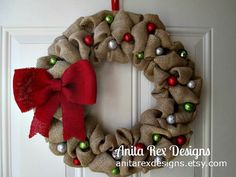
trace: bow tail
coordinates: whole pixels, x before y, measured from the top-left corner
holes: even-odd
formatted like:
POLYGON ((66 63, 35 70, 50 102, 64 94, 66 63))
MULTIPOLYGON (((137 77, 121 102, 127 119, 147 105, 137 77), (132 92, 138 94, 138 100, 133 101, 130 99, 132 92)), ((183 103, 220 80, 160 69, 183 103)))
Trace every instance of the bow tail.
POLYGON ((36 108, 34 115, 33 122, 32 120, 30 131, 29 138, 31 138, 38 133, 44 136, 44 137, 48 137, 52 119, 53 119, 53 116, 57 109, 60 105, 59 99, 59 95, 54 95, 44 104, 36 108))
POLYGON ((77 138, 78 140, 85 141, 86 137, 84 121, 84 107, 81 105, 72 103, 65 100, 63 100, 61 104, 62 109, 63 129, 63 134, 64 140, 67 140, 73 137, 77 138))

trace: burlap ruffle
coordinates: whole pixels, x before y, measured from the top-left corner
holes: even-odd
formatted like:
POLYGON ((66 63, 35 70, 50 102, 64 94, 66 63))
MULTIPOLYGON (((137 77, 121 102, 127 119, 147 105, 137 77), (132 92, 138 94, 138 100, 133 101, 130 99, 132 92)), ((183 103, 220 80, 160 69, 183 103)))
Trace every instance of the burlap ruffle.
MULTIPOLYGON (((116 166, 116 162, 111 155, 111 151, 121 145, 128 147, 140 142, 147 146, 153 143, 152 136, 153 133, 158 133, 163 136, 161 140, 156 146, 167 148, 173 144, 173 140, 176 136, 183 135, 191 135, 191 130, 188 125, 196 116, 196 112, 192 113, 186 112, 182 109, 181 105, 186 102, 191 102, 195 104, 199 104, 199 100, 202 82, 201 78, 194 76, 194 64, 188 59, 181 58, 177 53, 178 50, 184 48, 181 42, 172 42, 169 34, 165 31, 165 27, 157 15, 148 14, 144 15, 122 11, 116 12, 106 11, 102 11, 91 16, 80 18, 65 31, 62 36, 58 37, 48 49, 49 56, 38 58, 37 67, 48 69, 49 72, 56 78, 60 78, 67 67, 81 59, 88 59, 94 64, 98 64, 104 61, 113 61, 123 63, 132 62, 137 69, 142 70, 147 79, 154 83, 154 89, 151 93, 157 102, 156 106, 143 112, 139 121, 131 130, 124 128, 119 128, 112 134, 104 134, 102 127, 96 122, 95 118, 90 115, 86 117, 86 132, 90 147, 87 151, 82 151, 78 145, 80 140, 72 139, 66 142, 67 150, 66 154, 60 154, 56 148, 57 144, 63 142, 61 116, 61 109, 58 110, 52 123, 48 140, 51 151, 57 155, 64 155, 64 161, 68 166, 77 167, 73 164, 73 160, 76 156, 80 161, 83 167, 87 166, 93 171, 106 173, 109 176, 113 176, 111 170, 116 166), (171 75, 176 75, 179 84, 174 87, 169 87, 166 80, 171 75), (146 30, 146 26, 149 21, 153 23, 158 27, 154 34, 148 34, 146 30), (91 48, 83 42, 83 38, 88 34, 92 35, 94 40, 94 44, 91 48), (176 125, 169 125, 166 121, 166 117, 172 113, 176 118, 176 125), (134 38, 134 43, 129 43, 122 40, 125 33, 131 33, 134 38), (115 39, 118 45, 116 49, 112 50, 107 47, 107 44, 110 39, 115 39), (155 49, 159 47, 167 48, 167 53, 160 56, 156 56, 155 49), (52 68, 49 63, 49 60, 52 55, 61 59, 52 68), (106 15, 114 15, 114 20, 110 26, 104 19, 106 15), (196 84, 195 88, 191 89, 186 86, 189 80, 194 80, 196 84), (137 52, 144 52, 144 59, 142 60, 136 58, 137 52)), ((120 167, 120 177, 127 176, 140 171, 147 172, 152 167, 120 167)), ((131 160, 136 161, 143 160, 152 161, 154 157, 150 157, 146 151, 144 157, 123 157, 121 161, 131 160)), ((169 160, 173 158, 170 151, 164 159, 169 160)))

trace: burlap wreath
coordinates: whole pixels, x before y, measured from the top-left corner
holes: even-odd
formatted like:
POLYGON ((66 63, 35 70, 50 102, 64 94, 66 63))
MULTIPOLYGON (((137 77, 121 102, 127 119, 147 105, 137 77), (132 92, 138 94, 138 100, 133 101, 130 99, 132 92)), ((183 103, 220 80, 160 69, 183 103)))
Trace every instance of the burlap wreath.
MULTIPOLYGON (((86 118, 86 133, 90 146, 89 150, 83 152, 78 146, 79 140, 73 138, 65 142, 68 150, 63 154, 57 151, 57 144, 64 142, 62 133, 61 112, 60 108, 55 115, 50 129, 48 141, 51 151, 56 155, 62 155, 66 164, 73 167, 79 167, 73 164, 73 159, 77 157, 81 163, 81 167, 88 167, 92 170, 98 172, 104 172, 109 176, 113 176, 112 169, 116 166, 116 162, 112 157, 110 152, 121 145, 128 147, 138 142, 145 144, 147 146, 153 143, 152 134, 157 133, 163 135, 161 140, 155 147, 168 147, 174 143, 174 138, 180 135, 184 135, 188 137, 192 132, 188 125, 195 118, 196 112, 186 112, 183 108, 184 103, 189 102, 199 105, 199 99, 202 82, 201 78, 194 76, 194 63, 187 58, 181 58, 177 51, 184 48, 180 42, 172 42, 168 33, 157 15, 149 14, 142 15, 123 11, 116 12, 108 11, 102 11, 91 16, 78 18, 61 36, 58 36, 48 50, 48 56, 39 58, 37 63, 37 67, 47 69, 56 79, 61 77, 66 68, 80 59, 87 59, 95 65, 107 61, 123 63, 132 62, 137 69, 142 70, 147 79, 154 83, 155 88, 151 94, 157 100, 157 105, 153 108, 147 110, 142 113, 140 120, 131 130, 124 128, 117 129, 114 134, 104 134, 101 125, 96 123, 95 116, 89 115, 86 118), (177 77, 178 85, 171 87, 167 84, 167 78, 173 74, 177 77), (94 42, 92 46, 88 46, 83 42, 84 37, 89 34, 93 36, 94 42), (154 23, 157 28, 153 34, 148 34, 146 28, 148 22, 154 23), (134 38, 134 42, 130 43, 123 41, 123 35, 130 32, 134 38), (176 117, 176 125, 171 125, 166 122, 166 117, 172 114, 176 117), (108 43, 111 39, 115 39, 118 45, 116 49, 112 50, 107 47, 108 43), (159 47, 166 48, 168 52, 158 57, 154 51, 159 47), (52 67, 49 63, 51 55, 61 59, 52 67), (114 20, 110 25, 103 19, 108 15, 114 16, 114 20), (186 86, 190 80, 194 80, 196 85, 191 89, 186 86), (136 53, 144 51, 144 59, 141 60, 136 57, 136 53)), ((120 173, 116 176, 127 176, 141 171, 146 172, 153 167, 120 167, 120 173)), ((142 157, 132 157, 126 156, 122 157, 122 161, 130 160, 137 161, 151 161, 155 158, 150 156, 146 151, 146 155, 142 157)), ((169 160, 173 158, 170 151, 164 159, 169 160)))

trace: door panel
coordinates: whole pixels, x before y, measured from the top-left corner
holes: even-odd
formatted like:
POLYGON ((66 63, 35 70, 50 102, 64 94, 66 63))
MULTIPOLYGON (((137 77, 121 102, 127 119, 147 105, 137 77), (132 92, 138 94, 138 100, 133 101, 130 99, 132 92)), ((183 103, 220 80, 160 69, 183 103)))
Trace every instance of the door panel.
POLYGON ((40 29, 33 29, 7 28, 3 28, 3 45, 5 46, 3 52, 3 58, 5 58, 3 68, 5 68, 4 72, 10 74, 8 75, 4 74, 3 86, 8 89, 1 90, 5 98, 5 102, 3 102, 3 109, 2 113, 4 113, 3 126, 4 127, 3 132, 3 165, 7 170, 3 170, 3 176, 22 177, 32 176, 39 177, 45 176, 46 177, 52 176, 65 177, 65 167, 62 162, 62 159, 52 155, 49 150, 44 138, 38 136, 29 140, 28 138, 29 128, 33 115, 33 111, 22 114, 14 101, 14 97, 12 93, 12 80, 14 69, 25 67, 35 67, 36 58, 47 54, 48 45, 56 36, 60 30, 40 29), (49 168, 51 170, 44 170, 49 168))
MULTIPOLYGON (((68 173, 70 177, 103 176, 100 174, 92 173, 89 169, 83 170, 76 170, 69 168, 65 171, 62 159, 51 154, 45 141, 40 135, 28 141, 28 131, 33 114, 32 112, 22 114, 19 110, 14 100, 12 93, 12 84, 11 82, 14 69, 18 68, 34 66, 37 58, 46 54, 47 49, 54 37, 63 30, 59 28, 52 29, 14 28, 3 28, 3 43, 5 46, 2 57, 10 59, 5 63, 9 68, 10 78, 6 78, 6 82, 10 89, 5 90, 5 94, 9 95, 7 104, 9 111, 6 113, 8 118, 4 122, 7 128, 5 132, 7 137, 3 143, 8 145, 4 150, 10 159, 8 167, 9 169, 8 173, 15 177, 26 176, 63 176, 68 173), (50 165, 50 170, 41 172, 41 168, 48 168, 50 165)), ((129 64, 117 64, 108 62, 96 68, 98 80, 98 103, 92 108, 92 112, 97 115, 106 132, 111 132, 120 127, 124 127, 129 128, 137 122, 141 112, 155 105, 155 100, 151 97, 152 85, 142 74, 129 64)), ((211 32, 207 29, 198 29, 170 28, 169 30, 172 35, 173 40, 178 40, 182 41, 190 53, 190 57, 194 60, 199 67, 197 73, 207 80, 209 79, 204 73, 208 73, 210 58, 205 54, 208 52, 206 36, 211 32), (203 68, 208 69, 203 72, 203 68)), ((192 139, 191 145, 194 146, 196 143, 200 148, 205 143, 201 137, 210 137, 208 133, 203 134, 202 131, 198 132, 198 128, 204 129, 205 120, 203 118, 207 113, 202 105, 199 112, 202 113, 197 117, 198 127, 193 127, 196 131, 199 137, 195 139, 195 133, 192 139)), ((185 176, 194 176, 194 169, 174 168, 172 173, 167 173, 171 176, 185 172, 185 176)), ((164 176, 168 171, 168 169, 163 169, 159 170, 155 170, 143 176, 164 176)), ((190 160, 187 158, 178 158, 178 160, 190 160)), ((210 125, 207 122, 207 127, 210 125)))

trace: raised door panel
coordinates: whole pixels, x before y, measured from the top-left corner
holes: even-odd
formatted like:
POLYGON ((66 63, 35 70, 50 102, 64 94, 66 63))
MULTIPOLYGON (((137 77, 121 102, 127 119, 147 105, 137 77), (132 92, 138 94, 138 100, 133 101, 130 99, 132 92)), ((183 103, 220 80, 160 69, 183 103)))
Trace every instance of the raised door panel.
MULTIPOLYGON (((35 66, 36 58, 40 56, 46 55, 47 48, 54 37, 60 33, 63 29, 37 29, 27 28, 23 29, 17 28, 5 28, 3 31, 3 42, 4 46, 3 50, 4 66, 4 72, 10 74, 3 77, 4 85, 7 89, 2 91, 4 96, 5 105, 2 113, 5 118, 3 122, 6 129, 3 130, 4 158, 4 166, 8 169, 4 174, 10 174, 14 177, 37 175, 41 176, 43 172, 41 169, 50 166, 50 170, 43 176, 52 175, 62 176, 66 175, 71 177, 100 176, 106 176, 101 174, 96 174, 87 169, 83 170, 81 169, 75 170, 71 168, 65 168, 61 160, 51 154, 45 141, 42 137, 37 136, 30 141, 28 139, 28 129, 32 118, 33 112, 21 114, 14 101, 11 82, 14 69, 24 67, 35 66)), ((98 104, 93 108, 93 112, 97 114, 100 121, 107 132, 111 132, 118 128, 123 127, 129 128, 137 122, 141 112, 155 105, 155 101, 150 94, 153 88, 152 84, 139 72, 129 64, 125 64, 106 63, 96 68, 98 79, 98 104)), ((210 43, 211 31, 208 29, 200 29, 170 28, 169 30, 174 40, 179 40, 183 42, 196 64, 198 69, 196 72, 206 80, 210 80, 211 58, 210 43)), ((207 128, 210 124, 210 119, 203 119, 209 116, 210 97, 203 97, 204 102, 201 106, 197 120, 193 127, 195 133, 191 142, 191 146, 206 147, 209 145, 210 133, 207 128), (195 137, 196 133, 199 136, 195 137)), ((200 170, 192 168, 173 168, 174 173, 166 173, 168 169, 154 170, 147 174, 139 174, 142 176, 162 176, 167 174, 171 176, 182 173, 184 169, 186 176, 200 176, 205 173, 207 174, 209 169, 200 170)), ((204 85, 203 92, 204 96, 211 85, 204 85)), ((190 158, 176 158, 186 162, 190 158)))
POLYGON ((2 88, 1 93, 3 102, 1 110, 2 120, 2 126, 5 127, 1 130, 2 132, 3 176, 6 177, 28 177, 32 176, 37 177, 50 177, 52 176, 65 177, 66 172, 64 163, 63 165, 62 159, 51 154, 48 148, 48 145, 43 137, 37 136, 29 140, 28 136, 30 124, 33 116, 33 111, 22 114, 16 104, 14 98, 12 88, 12 82, 14 69, 26 67, 34 67, 36 63, 36 59, 40 56, 47 55, 47 48, 51 42, 61 31, 61 29, 41 29, 3 28, 2 33, 3 38, 2 42, 3 46, 2 55, 2 66, 3 70, 2 81, 2 88))

